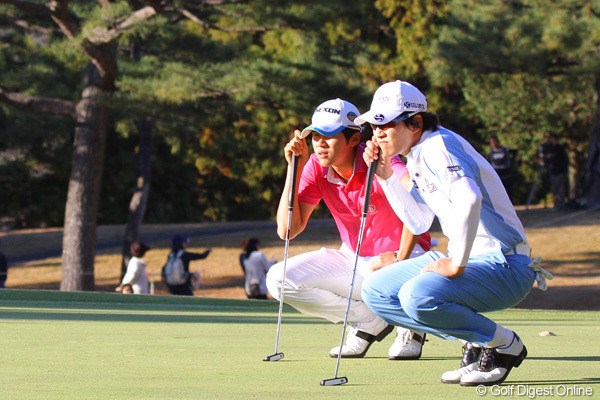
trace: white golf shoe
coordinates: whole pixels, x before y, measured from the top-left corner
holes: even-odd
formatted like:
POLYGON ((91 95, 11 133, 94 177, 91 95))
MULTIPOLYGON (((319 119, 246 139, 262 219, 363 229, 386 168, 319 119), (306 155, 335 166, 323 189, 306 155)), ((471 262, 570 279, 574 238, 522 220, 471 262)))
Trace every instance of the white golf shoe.
POLYGON ((467 342, 463 345, 462 352, 463 350, 463 355, 459 369, 455 370, 447 371, 442 375, 441 380, 442 383, 455 384, 459 384, 462 377, 477 369, 483 348, 479 346, 476 346, 469 342, 467 342))
MULTIPOLYGON (((364 357, 369 348, 374 341, 382 341, 388 334, 392 332, 394 327, 388 324, 377 316, 376 318, 368 322, 354 323, 352 327, 349 327, 347 335, 346 342, 342 347, 341 358, 360 358, 364 357)), ((337 358, 340 350, 340 346, 336 346, 330 350, 330 357, 337 358)))
POLYGON ((422 353, 422 348, 425 341, 426 335, 423 331, 418 333, 402 327, 397 327, 397 336, 388 352, 388 360, 416 360, 420 358, 422 353))
POLYGON ((514 337, 510 344, 501 347, 491 348, 484 348, 481 357, 479 364, 475 370, 463 376, 460 380, 460 386, 491 386, 501 384, 506 378, 513 367, 519 367, 522 362, 527 356, 527 350, 518 336, 513 331, 514 337))

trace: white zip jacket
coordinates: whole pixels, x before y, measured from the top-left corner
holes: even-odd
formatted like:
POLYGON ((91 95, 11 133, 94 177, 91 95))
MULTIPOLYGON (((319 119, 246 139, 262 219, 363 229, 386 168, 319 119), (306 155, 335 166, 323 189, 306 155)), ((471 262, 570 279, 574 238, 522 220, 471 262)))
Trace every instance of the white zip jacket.
POLYGON ((465 266, 469 257, 486 254, 496 262, 505 263, 504 255, 518 252, 523 254, 523 249, 529 249, 523 227, 497 174, 489 163, 462 137, 443 127, 435 131, 425 131, 420 140, 407 155, 407 165, 413 184, 409 195, 395 175, 382 182, 382 186, 391 205, 413 234, 419 234, 428 230, 435 216, 438 217, 443 233, 449 238, 448 249, 448 256, 452 258, 455 265, 465 266))

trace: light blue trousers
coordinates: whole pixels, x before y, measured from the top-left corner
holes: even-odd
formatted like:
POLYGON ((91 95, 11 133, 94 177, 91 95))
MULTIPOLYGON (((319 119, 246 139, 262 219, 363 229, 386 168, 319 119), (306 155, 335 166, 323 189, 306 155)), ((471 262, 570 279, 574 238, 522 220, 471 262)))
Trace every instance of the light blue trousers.
POLYGON ((454 278, 448 278, 433 272, 422 273, 421 269, 433 261, 445 257, 442 252, 430 251, 421 256, 390 265, 371 274, 364 281, 362 287, 362 297, 365 303, 379 316, 390 324, 428 333, 447 339, 460 339, 484 345, 493 338, 497 325, 491 320, 479 313, 505 309, 514 306, 526 297, 533 285, 535 273, 529 266, 531 259, 523 255, 514 255, 506 256, 507 263, 501 264, 492 261, 484 256, 470 258, 463 274, 454 278))

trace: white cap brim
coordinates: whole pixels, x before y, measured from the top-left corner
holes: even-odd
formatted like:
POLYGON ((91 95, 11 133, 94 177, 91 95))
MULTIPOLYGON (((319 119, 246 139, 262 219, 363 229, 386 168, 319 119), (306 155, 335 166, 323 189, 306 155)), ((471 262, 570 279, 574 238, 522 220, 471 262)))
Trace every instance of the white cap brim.
POLYGON ((397 117, 401 112, 394 110, 371 110, 355 118, 354 122, 360 125, 364 124, 366 122, 373 124, 381 125, 385 124, 390 121, 397 117))

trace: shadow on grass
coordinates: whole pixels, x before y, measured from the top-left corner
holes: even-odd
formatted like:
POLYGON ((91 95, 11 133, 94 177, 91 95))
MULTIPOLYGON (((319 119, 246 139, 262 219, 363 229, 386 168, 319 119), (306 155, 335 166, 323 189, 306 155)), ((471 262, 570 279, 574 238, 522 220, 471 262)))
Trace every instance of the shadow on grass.
POLYGON ((527 385, 531 386, 536 385, 570 385, 593 384, 600 384, 600 378, 593 377, 593 378, 568 379, 560 380, 534 380, 512 381, 507 381, 502 385, 527 385))
POLYGON ((551 361, 577 361, 596 362, 600 361, 600 355, 595 356, 578 356, 556 357, 527 357, 527 360, 551 361))
MULTIPOLYGON (((95 309, 115 310, 120 309, 126 310, 163 311, 167 308, 171 311, 193 311, 220 310, 224 312, 276 312, 279 302, 272 300, 228 299, 214 298, 205 298, 193 296, 153 295, 125 295, 113 292, 66 292, 51 290, 36 290, 4 289, 0 292, 0 305, 6 305, 11 307, 30 308, 95 309)), ((286 306, 284 311, 294 312, 291 307, 286 306)))
MULTIPOLYGON (((593 378, 568 379, 558 380, 529 380, 513 381, 509 380, 497 386, 511 387, 515 385, 538 386, 561 385, 591 385, 600 384, 600 378, 593 377, 593 378)), ((373 386, 378 384, 350 383, 350 379, 348 386, 373 386)), ((464 387, 464 389, 469 389, 469 387, 464 387)), ((585 387, 580 387, 581 389, 585 389, 585 387)), ((566 397, 564 396, 557 396, 560 397, 566 397)), ((526 397, 524 394, 522 397, 526 397)), ((582 395, 581 397, 587 397, 582 395)), ((532 396, 527 398, 533 398, 532 396)))
MULTIPOLYGON (((0 315, 0 320, 22 320, 67 321, 108 322, 163 323, 191 323, 214 324, 219 323, 228 324, 276 324, 277 320, 277 314, 269 315, 255 315, 257 316, 246 315, 242 316, 236 313, 232 313, 229 311, 222 312, 230 315, 216 315, 212 314, 214 312, 218 313, 218 310, 211 311, 210 315, 184 315, 172 313, 154 314, 118 313, 96 311, 90 312, 66 312, 49 310, 39 311, 20 310, 14 311, 5 308, 0 315)), ((307 318, 297 314, 284 316, 282 320, 282 324, 329 324, 327 321, 307 318)))

